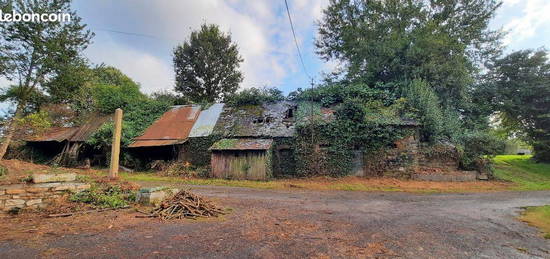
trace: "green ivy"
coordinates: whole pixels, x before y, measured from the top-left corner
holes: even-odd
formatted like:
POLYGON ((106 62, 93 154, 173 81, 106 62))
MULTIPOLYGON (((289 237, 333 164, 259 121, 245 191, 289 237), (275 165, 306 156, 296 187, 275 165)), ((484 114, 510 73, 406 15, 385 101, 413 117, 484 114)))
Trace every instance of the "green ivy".
MULTIPOLYGON (((377 152, 381 149, 389 146, 398 139, 413 133, 398 126, 386 123, 389 119, 381 120, 379 116, 372 115, 384 113, 379 110, 367 109, 367 106, 357 99, 348 99, 336 107, 335 118, 328 121, 321 116, 304 116, 306 122, 297 123, 296 143, 297 167, 297 174, 304 176, 321 174, 319 175, 341 176, 349 174, 352 170, 353 150, 360 150, 367 154, 377 152)), ((311 110, 307 104, 300 104, 299 109, 311 110)), ((307 114, 307 111, 302 113, 307 114)))
MULTIPOLYGON (((169 105, 167 103, 148 99, 145 99, 138 102, 128 104, 123 116, 122 135, 121 143, 123 147, 131 144, 134 138, 141 135, 145 130, 148 127, 164 113, 169 109, 169 105)), ((114 126, 113 122, 105 124, 94 133, 87 141, 87 143, 99 149, 109 150, 107 148, 111 145, 114 126)))

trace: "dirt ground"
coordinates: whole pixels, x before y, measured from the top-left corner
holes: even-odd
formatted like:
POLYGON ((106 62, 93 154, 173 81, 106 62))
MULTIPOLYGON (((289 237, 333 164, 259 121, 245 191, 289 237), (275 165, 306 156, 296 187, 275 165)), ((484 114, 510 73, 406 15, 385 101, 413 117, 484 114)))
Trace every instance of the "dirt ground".
POLYGON ((230 214, 219 219, 197 220, 183 220, 164 222, 157 219, 134 218, 138 213, 132 210, 93 213, 65 218, 46 219, 33 216, 23 216, 1 219, 0 258, 31 258, 35 257, 94 258, 132 257, 147 258, 182 257, 247 258, 256 257, 267 258, 310 257, 319 258, 338 257, 381 258, 394 257, 417 258, 550 258, 550 242, 542 238, 538 230, 516 219, 522 207, 550 204, 550 192, 503 192, 468 194, 427 194, 294 190, 264 190, 211 186, 207 187, 193 187, 194 191, 211 199, 216 203, 232 210, 230 214))
POLYGON ((5 160, 0 160, 0 166, 6 167, 8 174, 0 178, 0 184, 12 184, 21 183, 24 179, 28 177, 34 173, 76 173, 82 175, 87 175, 94 176, 99 175, 99 171, 91 169, 78 169, 74 168, 54 167, 46 166, 48 165, 37 164, 15 159, 9 159, 5 160))

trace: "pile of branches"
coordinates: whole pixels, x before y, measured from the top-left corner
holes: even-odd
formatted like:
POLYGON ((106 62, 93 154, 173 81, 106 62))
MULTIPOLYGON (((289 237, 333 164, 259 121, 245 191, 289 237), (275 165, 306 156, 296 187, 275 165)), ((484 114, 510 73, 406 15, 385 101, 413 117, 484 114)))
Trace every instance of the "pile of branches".
POLYGON ((182 190, 170 198, 164 201, 156 208, 151 212, 151 216, 160 218, 164 220, 175 219, 181 219, 185 218, 194 219, 200 217, 216 217, 220 215, 224 215, 226 213, 222 209, 217 207, 209 201, 206 200, 197 195, 186 190, 182 190))

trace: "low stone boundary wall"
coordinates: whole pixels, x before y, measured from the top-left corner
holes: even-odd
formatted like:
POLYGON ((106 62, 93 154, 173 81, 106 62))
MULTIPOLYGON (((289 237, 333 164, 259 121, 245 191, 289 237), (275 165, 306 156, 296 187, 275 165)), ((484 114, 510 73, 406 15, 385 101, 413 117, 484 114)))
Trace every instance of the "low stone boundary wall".
POLYGON ((51 200, 59 197, 67 191, 79 192, 90 188, 90 184, 77 182, 74 182, 76 175, 72 176, 67 174, 63 175, 51 175, 51 178, 44 174, 33 176, 39 183, 14 184, 8 185, 0 185, 0 212, 6 212, 18 208, 42 208, 47 206, 51 200), (57 182, 50 182, 55 180, 57 182))

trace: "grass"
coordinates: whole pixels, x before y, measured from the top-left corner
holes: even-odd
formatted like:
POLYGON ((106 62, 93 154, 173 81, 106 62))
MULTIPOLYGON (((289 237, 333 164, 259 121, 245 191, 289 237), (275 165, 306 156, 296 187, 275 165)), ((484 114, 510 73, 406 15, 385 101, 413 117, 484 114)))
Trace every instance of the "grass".
POLYGON ((526 222, 530 225, 540 228, 543 232, 546 239, 550 239, 550 206, 546 206, 534 207, 528 207, 525 211, 520 218, 522 221, 526 222))
POLYGON ((137 182, 141 185, 172 184, 203 185, 225 186, 236 187, 243 187, 261 189, 295 189, 328 190, 363 191, 393 191, 423 193, 490 191, 506 190, 510 184, 499 182, 466 182, 462 183, 454 182, 433 182, 404 180, 389 178, 374 178, 370 179, 352 176, 339 178, 322 177, 318 177, 302 179, 278 179, 267 181, 238 180, 218 179, 187 178, 159 176, 153 173, 120 173, 123 180, 137 182))
POLYGON ((126 181, 137 182, 142 185, 149 186, 174 184, 243 187, 261 189, 299 189, 322 190, 369 191, 389 191, 425 193, 481 192, 494 191, 521 190, 550 190, 550 164, 539 164, 532 161, 530 156, 508 155, 504 155, 495 157, 495 176, 502 181, 452 182, 435 182, 404 180, 389 178, 365 178, 349 176, 340 178, 318 177, 303 179, 277 179, 266 181, 237 180, 205 178, 188 178, 163 176, 150 172, 120 173, 121 178, 126 181))
POLYGON ((531 158, 531 156, 511 155, 502 155, 495 158, 495 176, 499 179, 515 183, 515 186, 511 189, 524 191, 531 190, 550 190, 550 164, 540 163, 535 163, 531 158))

